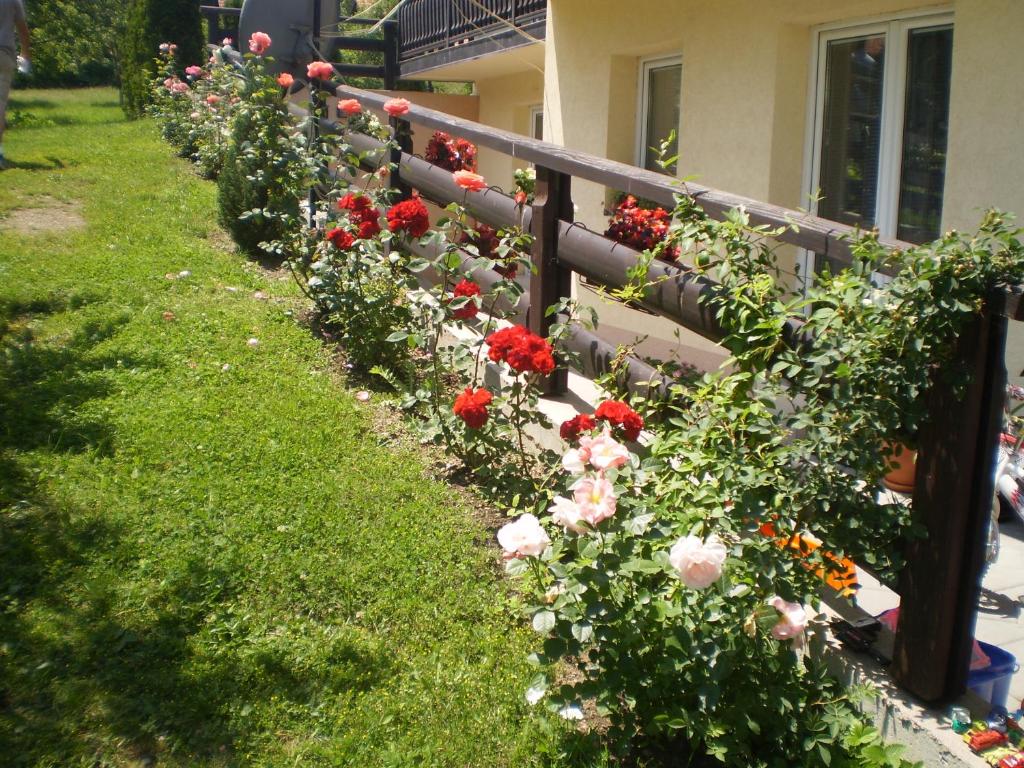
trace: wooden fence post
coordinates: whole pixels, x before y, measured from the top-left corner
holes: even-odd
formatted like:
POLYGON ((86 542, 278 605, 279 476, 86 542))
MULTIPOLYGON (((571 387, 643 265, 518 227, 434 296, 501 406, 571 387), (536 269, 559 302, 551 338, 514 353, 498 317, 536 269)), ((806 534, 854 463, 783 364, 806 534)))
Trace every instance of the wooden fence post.
POLYGON ((398 117, 389 117, 389 123, 392 128, 394 141, 399 145, 390 149, 389 160, 394 166, 390 173, 390 185, 398 190, 399 198, 404 200, 411 196, 412 190, 410 186, 401 180, 400 167, 402 153, 411 154, 413 149, 411 125, 408 121, 398 117))
POLYGON ((1007 319, 1003 313, 1004 296, 989 296, 984 312, 965 327, 957 343, 952 370, 967 371, 971 377, 962 400, 958 400, 952 387, 945 381, 936 381, 928 394, 928 420, 921 430, 913 501, 915 520, 927 527, 927 538, 910 541, 906 549, 906 564, 900 576, 900 619, 895 641, 892 671, 899 685, 928 703, 944 703, 959 696, 966 688, 994 489, 994 471, 1006 387, 1005 346, 1007 319))
MULTIPOLYGON (((559 265, 557 253, 559 230, 559 220, 573 221, 573 205, 571 199, 571 176, 537 165, 535 191, 532 214, 532 233, 534 238, 531 256, 534 269, 530 279, 530 306, 527 319, 528 328, 533 333, 546 337, 555 317, 545 316, 546 308, 571 295, 571 270, 559 265)), ((560 394, 566 392, 568 380, 568 368, 561 364, 545 383, 544 389, 547 394, 560 394)))

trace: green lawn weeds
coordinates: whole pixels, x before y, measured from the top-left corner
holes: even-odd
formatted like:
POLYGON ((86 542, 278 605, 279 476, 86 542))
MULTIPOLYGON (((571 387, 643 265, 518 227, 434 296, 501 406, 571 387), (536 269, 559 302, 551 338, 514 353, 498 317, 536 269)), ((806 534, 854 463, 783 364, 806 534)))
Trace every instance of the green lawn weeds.
POLYGON ((523 702, 532 637, 522 625, 510 587, 501 579, 490 535, 463 494, 432 478, 420 452, 387 444, 374 425, 374 404, 360 404, 331 374, 330 352, 294 319, 303 306, 291 281, 234 255, 215 222, 215 188, 169 152, 149 121, 126 122, 111 90, 16 92, 12 105, 21 118, 4 143, 12 168, 0 175, 0 755, 11 766, 477 766, 582 765, 575 740, 523 702))

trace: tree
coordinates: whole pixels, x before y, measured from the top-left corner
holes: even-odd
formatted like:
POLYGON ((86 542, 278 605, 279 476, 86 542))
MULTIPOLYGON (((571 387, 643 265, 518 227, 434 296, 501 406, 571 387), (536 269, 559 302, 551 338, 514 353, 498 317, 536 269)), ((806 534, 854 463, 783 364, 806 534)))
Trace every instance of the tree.
POLYGON ((194 0, 132 0, 125 32, 121 39, 121 56, 122 72, 121 83, 124 109, 129 116, 140 116, 151 99, 151 83, 156 73, 155 57, 161 42, 177 44, 177 61, 181 69, 188 65, 202 63, 206 59, 199 4, 194 0))
POLYGON ((114 84, 117 80, 117 39, 124 29, 126 15, 124 2, 120 0, 25 0, 26 12, 32 32, 33 73, 31 81, 32 85, 53 86, 114 84))

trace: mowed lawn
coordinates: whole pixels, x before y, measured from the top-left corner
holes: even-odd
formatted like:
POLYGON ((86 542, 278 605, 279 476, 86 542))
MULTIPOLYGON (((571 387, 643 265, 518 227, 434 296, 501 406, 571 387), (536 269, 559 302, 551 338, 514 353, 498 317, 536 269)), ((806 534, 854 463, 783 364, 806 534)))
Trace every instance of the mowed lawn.
POLYGON ((536 642, 518 616, 512 587, 502 579, 491 532, 476 520, 468 498, 435 479, 422 455, 375 427, 374 404, 361 404, 332 375, 329 351, 294 319, 304 307, 292 282, 234 255, 216 223, 216 187, 200 178, 160 140, 151 121, 125 122, 113 90, 18 91, 12 103, 19 122, 5 137, 6 156, 15 166, 0 177, 0 763, 13 766, 514 766, 582 764, 562 754, 572 740, 522 698, 532 671, 525 658, 536 642))

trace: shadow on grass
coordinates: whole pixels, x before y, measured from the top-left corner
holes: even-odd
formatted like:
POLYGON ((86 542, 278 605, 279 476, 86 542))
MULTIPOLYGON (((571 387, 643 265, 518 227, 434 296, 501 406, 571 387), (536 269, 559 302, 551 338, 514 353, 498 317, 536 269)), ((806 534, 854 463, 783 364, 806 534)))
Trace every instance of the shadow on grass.
POLYGON ((51 157, 46 157, 47 163, 32 161, 21 161, 6 159, 5 164, 8 170, 16 169, 25 170, 57 170, 62 169, 66 166, 59 158, 51 157))
MULTIPOLYGON (((95 351, 95 346, 115 335, 128 318, 116 317, 82 323, 62 346, 37 343, 31 321, 41 315, 66 311, 74 300, 42 299, 0 305, 0 752, 4 766, 154 763, 161 754, 208 765, 235 763, 235 754, 265 738, 263 721, 245 718, 245 707, 283 700, 292 710, 350 690, 368 690, 389 673, 393 662, 344 638, 332 640, 319 665, 306 665, 285 639, 262 635, 234 614, 247 565, 200 537, 170 558, 167 549, 147 544, 146 512, 123 491, 103 489, 89 503, 80 503, 59 479, 66 464, 58 455, 90 451, 99 456, 113 454, 113 429, 100 418, 85 418, 79 413, 90 400, 106 396, 111 382, 103 372, 118 361, 95 351)), ((147 361, 121 359, 123 366, 143 366, 147 361)), ((90 466, 103 473, 102 462, 90 466)))

